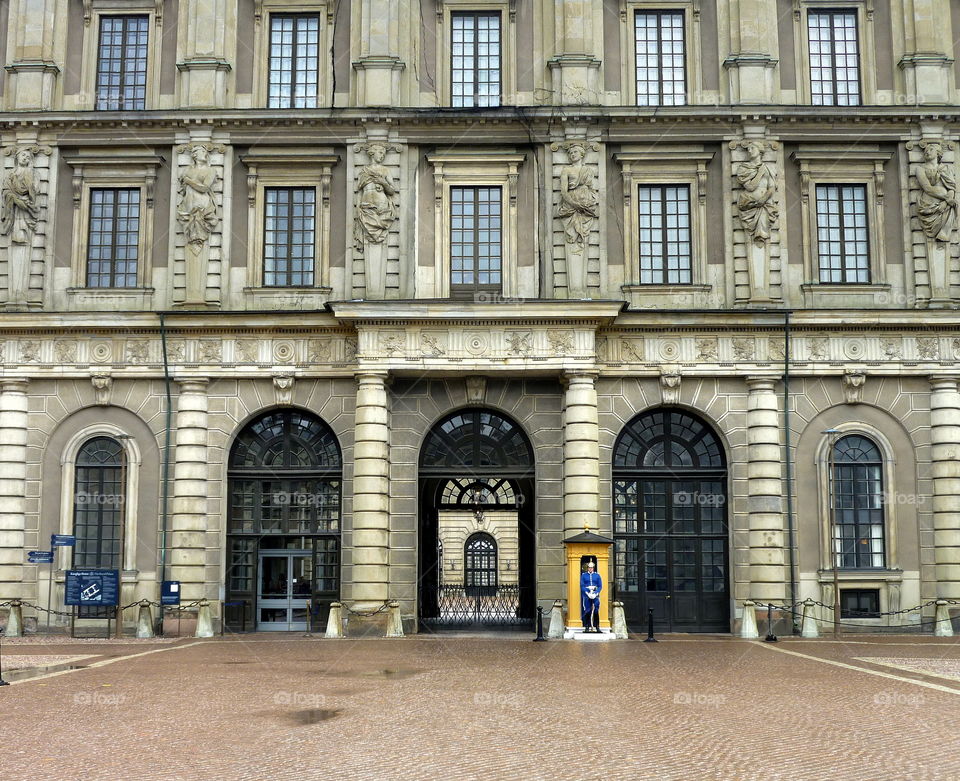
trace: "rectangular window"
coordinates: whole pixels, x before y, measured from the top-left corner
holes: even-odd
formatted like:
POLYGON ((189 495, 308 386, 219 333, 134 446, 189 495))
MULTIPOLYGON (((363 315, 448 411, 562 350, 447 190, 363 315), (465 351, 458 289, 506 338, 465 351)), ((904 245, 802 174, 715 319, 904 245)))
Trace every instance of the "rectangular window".
POLYGON ((305 287, 314 285, 315 237, 315 188, 265 188, 264 267, 264 285, 279 287, 305 287))
POLYGON ((136 188, 90 189, 89 227, 87 250, 87 288, 133 288, 137 286, 137 274, 139 243, 140 190, 136 188))
POLYGON ((841 618, 874 618, 879 617, 880 609, 879 590, 874 589, 866 590, 842 589, 840 593, 841 618))
POLYGON ((857 13, 852 10, 829 10, 825 11, 810 11, 808 15, 809 50, 812 104, 816 105, 833 106, 852 106, 861 104, 857 22, 857 13))
POLYGON ((680 11, 637 11, 635 18, 636 65, 637 106, 666 106, 686 104, 685 48, 684 33, 684 13, 680 11))
POLYGON ((145 110, 148 43, 148 17, 144 15, 129 15, 119 16, 105 15, 100 17, 95 108, 99 111, 124 110, 145 110))
POLYGON ((690 189, 688 185, 639 186, 639 208, 640 284, 692 284, 690 189))
POLYGON ((268 108, 316 108, 318 102, 319 16, 291 15, 271 15, 268 108))
POLYGON ((866 209, 866 186, 854 184, 816 185, 817 235, 819 258, 819 282, 824 283, 858 283, 865 284, 870 283, 868 231, 866 209))
POLYGON ((451 68, 451 103, 453 107, 499 107, 501 100, 501 34, 499 13, 471 13, 452 13, 451 68))
POLYGON ((884 567, 884 512, 881 469, 881 464, 837 463, 834 468, 834 507, 835 522, 833 537, 835 565, 841 568, 859 569, 884 567))
POLYGON ((471 297, 481 291, 499 291, 501 287, 502 254, 501 187, 451 187, 450 194, 451 297, 471 297))

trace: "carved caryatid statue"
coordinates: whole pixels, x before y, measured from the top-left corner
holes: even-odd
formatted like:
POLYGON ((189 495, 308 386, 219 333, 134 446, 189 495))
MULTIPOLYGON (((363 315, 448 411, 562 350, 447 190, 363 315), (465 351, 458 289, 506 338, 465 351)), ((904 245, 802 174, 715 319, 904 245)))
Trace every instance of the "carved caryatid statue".
POLYGON ((599 216, 599 194, 595 185, 596 173, 592 167, 583 163, 588 145, 596 150, 597 144, 580 141, 571 141, 558 145, 554 145, 554 149, 564 148, 567 152, 570 163, 561 169, 559 202, 555 213, 563 223, 566 243, 572 252, 580 254, 588 242, 595 221, 599 216))
POLYGON ((0 231, 9 236, 13 244, 30 245, 39 219, 39 207, 37 201, 37 184, 33 152, 27 148, 22 148, 15 151, 14 155, 15 165, 5 176, 0 197, 0 231))
POLYGON ((383 163, 388 150, 400 151, 393 145, 380 142, 371 142, 355 146, 355 152, 365 151, 371 162, 359 170, 357 188, 359 195, 356 205, 354 229, 354 239, 356 250, 363 252, 365 244, 381 244, 385 241, 390 230, 398 215, 397 205, 394 200, 398 193, 389 170, 383 163))
POLYGON ((776 200, 777 180, 775 166, 762 160, 766 144, 762 142, 752 140, 740 143, 747 153, 749 159, 739 164, 736 171, 736 178, 741 187, 737 201, 740 219, 744 228, 756 244, 761 245, 768 241, 779 216, 779 208, 776 200))
POLYGON ((177 209, 177 218, 181 226, 187 243, 196 251, 209 240, 211 234, 220 221, 214 191, 218 176, 216 169, 208 163, 208 148, 201 144, 195 144, 188 149, 193 162, 179 177, 179 191, 181 199, 177 209))
POLYGON ((917 199, 917 213, 923 232, 927 237, 943 242, 951 241, 957 218, 958 205, 956 176, 951 165, 942 162, 943 152, 943 144, 936 142, 922 142, 918 144, 922 151, 925 162, 917 167, 916 176, 920 189, 917 199))

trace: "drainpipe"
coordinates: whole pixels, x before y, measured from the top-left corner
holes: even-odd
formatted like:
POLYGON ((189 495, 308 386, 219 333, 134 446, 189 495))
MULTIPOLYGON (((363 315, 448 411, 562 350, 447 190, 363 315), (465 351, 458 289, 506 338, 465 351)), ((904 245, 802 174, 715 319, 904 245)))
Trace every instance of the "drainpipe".
MULTIPOLYGON (((791 452, 790 401, 790 366, 791 348, 790 311, 784 311, 784 356, 783 379, 783 403, 784 409, 783 420, 785 451, 784 459, 785 467, 786 497, 786 509, 788 536, 788 561, 790 573, 790 586, 791 602, 797 602, 797 584, 795 554, 795 531, 793 505, 793 464, 791 452)), ((791 621, 791 625, 795 634, 795 622, 791 621)))
MULTIPOLYGON (((166 400, 166 409, 164 439, 164 452, 161 483, 161 538, 160 559, 161 581, 167 580, 166 563, 168 516, 169 482, 172 413, 171 382, 168 359, 164 313, 159 313, 160 323, 160 332, 162 349, 166 400)), ((161 605, 161 622, 163 609, 161 605)))

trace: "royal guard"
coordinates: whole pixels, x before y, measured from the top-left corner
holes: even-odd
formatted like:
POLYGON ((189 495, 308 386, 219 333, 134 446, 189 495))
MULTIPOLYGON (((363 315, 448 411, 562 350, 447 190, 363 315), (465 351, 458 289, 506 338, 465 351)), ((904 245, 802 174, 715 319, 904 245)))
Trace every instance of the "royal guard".
POLYGON ((596 566, 594 561, 587 561, 587 570, 581 574, 580 582, 583 626, 586 633, 599 633, 600 607, 600 594, 602 590, 602 578, 595 570, 596 566))

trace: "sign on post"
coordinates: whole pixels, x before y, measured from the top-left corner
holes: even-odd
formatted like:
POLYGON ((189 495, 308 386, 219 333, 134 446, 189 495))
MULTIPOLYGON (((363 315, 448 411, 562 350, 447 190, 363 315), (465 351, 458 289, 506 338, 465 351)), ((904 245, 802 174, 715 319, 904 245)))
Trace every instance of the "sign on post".
POLYGON ((84 569, 82 570, 67 570, 66 574, 65 595, 65 604, 73 606, 115 606, 119 605, 120 581, 119 570, 97 569, 84 569))
POLYGON ((161 589, 161 605, 180 605, 180 581, 163 581, 161 589))
POLYGON ((54 534, 51 537, 51 547, 72 547, 76 545, 76 538, 74 535, 54 534))
POLYGON ((53 551, 28 551, 28 563, 47 564, 53 563, 53 551))

